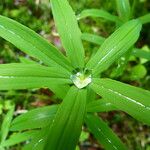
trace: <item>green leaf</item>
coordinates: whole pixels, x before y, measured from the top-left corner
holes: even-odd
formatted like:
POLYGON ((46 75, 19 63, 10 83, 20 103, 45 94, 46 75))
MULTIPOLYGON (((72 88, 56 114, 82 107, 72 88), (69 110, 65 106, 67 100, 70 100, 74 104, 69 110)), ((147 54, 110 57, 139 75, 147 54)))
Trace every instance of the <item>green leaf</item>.
MULTIPOLYGON (((58 98, 63 99, 66 95, 66 94, 70 87, 69 85, 53 85, 49 86, 50 90, 54 93, 55 93, 55 94, 58 98)), ((19 58, 22 63, 29 64, 38 64, 34 61, 23 57, 19 57, 19 58)), ((57 72, 56 76, 58 76, 60 73, 61 75, 60 70, 61 68, 62 70, 63 71, 63 68, 62 68, 57 67, 57 69, 53 68, 50 69, 54 69, 53 72, 54 70, 53 75, 55 71, 57 72)), ((64 72, 67 76, 68 73, 68 79, 70 75, 70 73, 66 71, 65 71, 64 72)))
POLYGON ((71 87, 65 98, 59 108, 54 119, 49 131, 48 136, 47 143, 45 149, 46 150, 52 149, 55 150, 74 150, 78 141, 81 132, 82 126, 82 125, 86 109, 86 90, 84 89, 77 89, 75 86, 71 87))
POLYGON ((121 19, 125 22, 129 20, 131 16, 131 9, 129 0, 116 0, 117 7, 118 13, 120 17, 120 19, 121 19))
POLYGON ((100 45, 105 41, 105 38, 101 36, 96 35, 87 33, 82 33, 81 37, 83 41, 84 40, 95 44, 100 45))
POLYGON ((146 90, 139 88, 113 80, 109 79, 93 79, 93 84, 91 84, 91 88, 98 94, 102 96, 106 101, 111 103, 120 110, 124 111, 138 120, 150 125, 150 121, 148 118, 149 115, 150 117, 150 102, 149 100, 150 96, 150 92, 146 90))
POLYGON ((98 17, 111 21, 115 22, 119 22, 120 23, 121 22, 117 16, 113 15, 106 11, 102 9, 86 9, 88 10, 83 10, 78 16, 78 17, 76 18, 81 19, 88 17, 98 17))
POLYGON ((67 0, 51 0, 52 11, 57 28, 61 38, 62 43, 70 60, 72 64, 75 68, 82 67, 84 67, 84 50, 81 39, 81 31, 80 31, 78 26, 77 21, 75 14, 69 4, 67 0))
POLYGON ((62 54, 52 45, 45 40, 40 36, 30 29, 13 20, 3 16, 0 16, 0 36, 13 44, 18 48, 29 55, 38 59, 45 63, 46 65, 51 66, 57 66, 59 65, 71 71, 72 69, 71 65, 70 64, 63 54, 62 54))
POLYGON ((117 66, 113 71, 111 74, 111 78, 116 78, 123 75, 124 72, 126 68, 131 55, 131 53, 133 50, 133 48, 130 48, 125 54, 124 56, 120 57, 118 61, 117 62, 117 66))
POLYGON ((100 73, 108 68, 112 63, 118 59, 124 54, 128 51, 128 50, 137 40, 138 39, 141 28, 141 23, 137 20, 131 20, 123 25, 114 32, 111 36, 107 38, 95 55, 95 56, 92 57, 87 64, 87 68, 93 70, 93 74, 98 75, 96 74, 100 73))
POLYGON ((144 51, 145 50, 135 48, 132 53, 132 55, 136 56, 137 57, 144 58, 148 60, 150 60, 150 52, 144 51))
POLYGON ((26 143, 22 149, 23 150, 44 150, 45 142, 46 142, 47 132, 49 128, 49 126, 45 127, 38 131, 34 137, 32 138, 33 139, 27 142, 26 143))
POLYGON ((95 136, 99 143, 103 145, 106 150, 127 150, 127 148, 125 146, 117 136, 102 119, 96 116, 92 115, 87 115, 86 119, 86 123, 89 129, 93 134, 95 136))
POLYGON ((94 92, 88 85, 87 87, 87 104, 92 101, 95 100, 96 96, 95 90, 94 92))
POLYGON ((12 120, 15 107, 16 106, 12 106, 8 112, 5 116, 4 120, 1 127, 1 135, 0 140, 2 144, 5 140, 7 138, 10 126, 12 120))
POLYGON ((0 90, 25 89, 30 88, 53 87, 53 85, 61 85, 71 83, 71 80, 67 77, 70 77, 70 73, 66 73, 66 71, 62 68, 56 67, 58 68, 50 67, 46 67, 38 65, 28 64, 3 64, 5 65, 0 65, 0 90))
POLYGON ((64 98, 66 95, 70 87, 70 85, 65 85, 67 84, 63 85, 59 85, 61 84, 57 85, 52 85, 48 86, 55 94, 58 98, 63 99, 64 99, 64 98))
POLYGON ((104 99, 99 99, 101 100, 95 100, 89 103, 88 102, 87 108, 87 112, 106 112, 116 110, 118 110, 118 108, 117 108, 112 104, 104 99))
POLYGON ((47 106, 45 107, 34 109, 26 113, 19 116, 12 121, 10 129, 12 131, 21 131, 29 129, 42 128, 49 125, 54 118, 55 115, 58 109, 58 106, 47 106))
POLYGON ((1 64, 0 67, 0 76, 3 77, 3 76, 5 77, 9 76, 11 77, 15 76, 20 77, 24 76, 24 77, 28 76, 33 77, 43 77, 64 78, 70 78, 71 74, 71 73, 66 71, 64 68, 60 67, 48 67, 37 64, 32 64, 16 63, 12 63, 10 64, 1 64))
MULTIPOLYGON (((44 73, 47 74, 48 76, 53 76, 53 77, 63 77, 66 78, 67 77, 67 78, 70 78, 70 73, 66 71, 65 69, 62 68, 57 66, 57 68, 54 68, 54 67, 44 67, 45 66, 37 65, 37 63, 33 61, 26 59, 24 57, 21 57, 22 63, 20 64, 21 63, 15 65, 15 64, 7 64, 7 65, 5 64, 5 65, 0 65, 0 71, 4 70, 5 72, 8 72, 8 73, 16 73, 16 72, 13 67, 15 67, 17 65, 16 69, 17 68, 17 72, 19 73, 19 75, 23 73, 24 74, 23 72, 25 72, 26 73, 26 71, 28 71, 28 73, 30 73, 31 75, 36 74, 37 72, 40 73, 41 72, 41 74, 39 74, 43 76, 43 75, 45 76, 44 73), (28 66, 27 65, 24 65, 24 64, 32 64, 32 65, 28 66), (37 67, 37 70, 35 70, 36 68, 34 68, 34 66, 37 67), (31 73, 32 72, 35 70, 35 72, 34 73, 31 73), (39 72, 39 68, 41 68, 39 72), (18 72, 18 69, 19 69, 19 72, 18 72), (32 68, 34 69, 32 70, 32 68), (30 72, 30 70, 32 71, 30 72), (24 63, 24 64, 21 64, 24 63), (14 66, 11 66, 14 65, 14 66), (38 68, 38 67, 40 67, 38 68), (30 69, 28 70, 28 69, 30 69), (42 70, 42 69, 44 69, 42 70)), ((57 97, 63 99, 65 96, 70 86, 69 85, 61 85, 59 84, 59 85, 55 85, 55 84, 52 85, 52 84, 48 85, 48 88, 50 88, 51 91, 53 91, 57 97), (63 89, 63 90, 62 90, 63 89)), ((1 73, 0 73, 1 74, 1 73)))
POLYGON ((139 17, 139 21, 140 20, 142 24, 150 23, 150 13, 147 14, 143 16, 139 17))
POLYGON ((23 133, 16 133, 15 135, 15 133, 11 136, 10 137, 10 138, 2 143, 1 144, 2 147, 7 147, 18 144, 25 141, 30 140, 40 131, 27 131, 23 133))

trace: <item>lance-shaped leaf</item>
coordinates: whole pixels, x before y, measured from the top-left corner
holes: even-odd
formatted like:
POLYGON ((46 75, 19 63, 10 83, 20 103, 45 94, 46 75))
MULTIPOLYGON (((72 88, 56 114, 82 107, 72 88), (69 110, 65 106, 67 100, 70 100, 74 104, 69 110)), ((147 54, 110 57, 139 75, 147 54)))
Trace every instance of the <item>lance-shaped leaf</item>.
POLYGON ((148 60, 150 60, 150 52, 145 51, 141 49, 135 48, 132 53, 132 55, 133 55, 140 58, 144 58, 148 60))
POLYGON ((83 10, 78 16, 78 17, 76 18, 81 19, 88 17, 97 17, 105 19, 111 21, 120 23, 121 22, 117 16, 113 15, 106 11, 102 9, 86 9, 88 10, 83 10))
POLYGON ((96 116, 92 115, 87 115, 86 119, 86 123, 89 129, 93 134, 99 142, 99 143, 103 145, 106 150, 127 150, 127 148, 125 146, 117 136, 102 119, 96 116))
POLYGON ((104 99, 99 99, 101 100, 95 100, 89 103, 88 102, 87 108, 87 112, 106 112, 116 110, 118 110, 118 108, 117 108, 112 104, 104 99))
POLYGON ((26 113, 19 116, 12 121, 10 129, 12 131, 21 131, 29 129, 35 129, 42 128, 49 125, 54 118, 55 115, 58 109, 58 106, 45 106, 47 107, 38 108, 30 111, 26 113))
POLYGON ((84 40, 95 44, 101 45, 105 40, 105 38, 97 35, 86 33, 82 33, 81 37, 83 41, 84 40))
POLYGON ((124 22, 129 20, 131 16, 131 9, 129 0, 116 0, 117 7, 118 13, 120 17, 124 22))
POLYGON ((64 78, 70 78, 71 73, 66 71, 64 68, 60 67, 48 67, 36 64, 32 64, 16 63, 12 63, 10 64, 1 64, 0 67, 0 74, 1 78, 3 75, 4 77, 11 76, 9 77, 13 76, 17 76, 18 77, 24 75, 24 77, 28 76, 32 77, 36 76, 43 77, 47 77, 64 78))
POLYGON ((142 24, 150 23, 150 13, 147 14, 143 16, 139 17, 139 21, 140 20, 142 24))
POLYGON ((72 65, 76 68, 85 66, 84 65, 84 50, 81 39, 81 33, 78 26, 77 20, 75 14, 69 4, 67 0, 51 0, 52 11, 57 28, 61 38, 62 43, 66 51, 67 55, 71 61, 72 65))
POLYGON ((17 133, 11 136, 9 136, 11 137, 2 143, 1 144, 2 147, 7 147, 18 144, 25 141, 30 140, 35 136, 36 136, 39 131, 28 131, 21 133, 17 133))
POLYGON ((91 58, 87 64, 87 68, 91 69, 93 70, 93 74, 97 74, 107 69, 111 64, 122 56, 137 40, 138 39, 141 28, 141 23, 137 20, 131 20, 123 25, 114 32, 111 36, 107 38, 103 44, 101 46, 97 53, 91 58))
POLYGON ((149 125, 150 125, 150 119, 148 119, 148 116, 150 116, 150 92, 146 90, 139 88, 113 80, 109 79, 93 79, 93 84, 91 84, 91 88, 98 94, 100 95, 109 102, 111 103, 120 110, 122 110, 135 118, 149 125))
POLYGON ((49 128, 49 126, 47 127, 45 127, 38 131, 36 135, 32 138, 33 139, 25 143, 27 144, 21 149, 24 150, 33 150, 31 149, 36 150, 44 150, 44 146, 46 141, 47 132, 49 128))
POLYGON ((8 112, 5 116, 4 120, 1 127, 0 142, 1 143, 5 141, 8 135, 10 126, 13 116, 15 106, 12 106, 8 112))
POLYGON ((34 31, 15 21, 3 16, 0 16, 0 36, 10 42, 18 48, 24 52, 40 60, 49 66, 55 66, 59 65, 62 66, 68 70, 72 70, 72 68, 70 64, 63 54, 60 53, 54 46, 49 43, 36 33, 34 31))
POLYGON ((21 89, 34 88, 49 87, 49 88, 54 85, 59 85, 71 83, 70 79, 67 77, 71 76, 69 74, 67 75, 66 71, 63 70, 65 69, 59 68, 61 69, 57 68, 46 67, 38 65, 28 64, 3 64, 5 65, 0 65, 0 90, 4 90, 21 89))
MULTIPOLYGON (((50 90, 53 91, 58 98, 63 99, 65 97, 68 90, 70 86, 68 85, 52 85, 48 88, 52 89, 50 90)), ((54 75, 55 73, 57 77, 58 75, 59 77, 59 73, 61 77, 62 76, 67 77, 67 75, 69 79, 70 74, 66 69, 65 71, 62 67, 58 67, 57 65, 57 68, 56 73, 54 70, 52 71, 54 75), (60 68, 63 72, 61 73, 60 72, 60 68), (63 73, 64 75, 61 74, 63 73)), ((20 59, 21 63, 30 64, 35 64, 33 65, 38 64, 36 62, 26 58, 22 57, 20 57, 20 59)))
POLYGON ((47 143, 45 147, 45 150, 53 149, 54 150, 66 150, 66 149, 70 150, 74 150, 78 141, 79 136, 81 132, 82 125, 86 109, 86 90, 84 89, 80 90, 73 86, 70 89, 66 96, 61 105, 60 105, 52 124, 49 131, 48 136, 47 143))
POLYGON ((59 85, 50 85, 47 87, 51 89, 51 91, 53 91, 55 93, 58 98, 63 99, 64 99, 64 98, 66 95, 70 87, 70 85, 66 84, 62 85, 58 84, 59 85))

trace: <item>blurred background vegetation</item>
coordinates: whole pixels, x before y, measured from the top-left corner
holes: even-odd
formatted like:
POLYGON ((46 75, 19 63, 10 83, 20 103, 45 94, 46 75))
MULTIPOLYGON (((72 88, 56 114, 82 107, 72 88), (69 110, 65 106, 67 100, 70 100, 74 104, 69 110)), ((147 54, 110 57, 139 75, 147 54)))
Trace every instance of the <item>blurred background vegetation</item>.
MULTIPOLYGON (((38 33, 50 42, 54 44, 63 52, 64 52, 56 29, 54 23, 51 11, 51 7, 48 0, 0 0, 0 14, 11 18, 27 26, 32 29, 38 33)), ((122 140, 128 146, 130 150, 150 150, 150 128, 138 122, 126 114, 122 112, 110 112, 108 113, 102 113, 100 114, 103 118, 117 134, 122 140)), ((49 89, 40 89, 38 90, 32 90, 10 91, 0 91, 0 125, 5 116, 6 112, 10 109, 15 102, 16 108, 15 115, 17 115, 33 108, 52 104, 59 100, 49 89)), ((116 63, 102 75, 108 77, 114 78, 121 81, 140 87, 150 90, 150 61, 142 58, 137 58, 132 55, 129 60, 122 75, 118 77, 114 76, 113 72, 116 68, 116 63)), ((80 27, 83 32, 93 33, 101 36, 108 37, 115 29, 115 24, 106 20, 97 18, 86 18, 79 22, 80 27)), ((77 14, 78 14, 83 10, 87 8, 102 8, 108 11, 113 14, 117 15, 116 6, 114 0, 69 0, 71 5, 77 14)), ((5 63, 19 62, 23 62, 30 57, 25 54, 8 42, 0 38, 0 64, 5 63)), ((88 132, 85 128, 81 136, 79 145, 80 145, 81 150, 104 150, 88 132)), ((143 26, 140 38, 136 44, 136 48, 141 48, 145 51, 150 52, 150 23, 143 26)), ((135 0, 134 11, 134 18, 144 15, 150 11, 150 0, 135 0)), ((87 57, 93 52, 97 50, 98 46, 84 41, 84 46, 86 51, 87 57)), ((12 150, 20 150, 21 145, 16 145, 18 146, 12 147, 12 150)), ((131 0, 131 4, 134 2, 131 0)))

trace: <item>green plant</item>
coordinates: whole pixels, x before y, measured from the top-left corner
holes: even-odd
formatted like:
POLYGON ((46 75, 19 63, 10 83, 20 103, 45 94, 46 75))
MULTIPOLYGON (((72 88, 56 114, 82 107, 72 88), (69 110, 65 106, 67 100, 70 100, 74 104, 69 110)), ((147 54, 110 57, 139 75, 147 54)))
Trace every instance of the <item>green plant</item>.
POLYGON ((83 123, 86 123, 89 129, 101 144, 108 150, 123 150, 128 149, 124 145, 103 120, 98 117, 94 112, 102 112, 114 110, 122 110, 138 120, 150 126, 150 121, 148 117, 150 114, 150 104, 149 102, 150 92, 145 90, 110 79, 98 77, 104 71, 118 59, 128 51, 138 39, 141 28, 141 23, 138 19, 134 19, 123 24, 111 35, 107 38, 98 50, 96 54, 90 58, 86 65, 84 60, 85 54, 81 39, 81 33, 77 23, 77 20, 75 15, 67 0, 51 0, 52 11, 57 28, 60 35, 63 46, 66 52, 67 57, 58 51, 57 48, 46 41, 33 31, 15 21, 3 16, 0 16, 0 36, 13 44, 21 50, 31 56, 35 58, 35 61, 30 60, 30 63, 18 63, 0 65, 0 90, 5 90, 28 89, 46 87, 50 89, 59 97, 64 100, 61 103, 53 106, 48 106, 36 109, 19 116, 12 121, 10 128, 13 132, 9 138, 5 137, 0 146, 1 148, 8 148, 13 145, 26 141, 22 150, 29 150, 33 149, 40 150, 74 150, 78 141, 82 129, 83 123), (96 99, 96 94, 101 95, 100 99, 96 99), (38 62, 42 60, 42 65, 38 62))
MULTIPOLYGON (((135 0, 132 2, 132 6, 129 0, 115 0, 116 4, 116 10, 118 14, 118 16, 114 15, 103 9, 87 9, 82 11, 78 16, 78 20, 80 20, 89 17, 96 18, 100 18, 105 20, 110 21, 115 23, 115 27, 118 28, 124 23, 134 18, 135 5, 136 5, 137 1, 135 0)), ((120 59, 116 60, 117 62, 117 66, 113 72, 112 71, 111 77, 118 77, 122 75, 126 67, 128 62, 131 55, 134 56, 141 58, 146 58, 144 59, 150 60, 150 53, 142 50, 142 49, 137 48, 133 45, 120 59)), ((104 37, 88 33, 82 33, 82 39, 89 42, 100 45, 105 41, 105 39, 104 37)), ((150 13, 147 13, 146 15, 138 17, 139 20, 141 21, 142 25, 149 23, 150 23, 150 13)), ((114 1, 111 2, 114 3, 114 1)))

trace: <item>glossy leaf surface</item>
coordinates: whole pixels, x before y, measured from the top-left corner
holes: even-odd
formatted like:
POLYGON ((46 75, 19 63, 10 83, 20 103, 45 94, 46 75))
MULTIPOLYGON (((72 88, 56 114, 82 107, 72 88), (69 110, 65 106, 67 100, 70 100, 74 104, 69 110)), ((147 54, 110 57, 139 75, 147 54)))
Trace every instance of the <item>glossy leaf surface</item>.
POLYGON ((108 79, 94 79, 93 84, 91 84, 91 88, 98 94, 102 96, 102 97, 119 109, 127 113, 137 119, 149 125, 150 125, 150 121, 148 118, 149 115, 150 117, 150 92, 146 90, 139 88, 126 84, 114 80, 108 79))
POLYGON ((32 140, 28 141, 24 146, 22 149, 23 150, 44 150, 44 146, 46 141, 47 132, 49 127, 45 127, 40 130, 38 130, 38 132, 33 136, 32 140))
POLYGON ((144 51, 145 50, 135 48, 132 53, 132 55, 133 55, 140 58, 144 58, 148 60, 150 60, 150 52, 144 51))
POLYGON ((104 99, 99 99, 101 100, 95 100, 89 103, 88 102, 87 108, 87 112, 106 112, 116 110, 118 110, 118 108, 117 108, 112 104, 104 99))
POLYGON ((13 105, 5 116, 4 120, 1 127, 0 142, 1 143, 3 143, 6 139, 8 135, 10 126, 12 120, 15 107, 13 105))
POLYGON ((70 79, 66 77, 70 76, 66 74, 62 68, 61 69, 57 68, 51 68, 38 65, 22 64, 3 64, 5 65, 0 65, 0 90, 4 90, 21 89, 34 88, 49 87, 49 88, 54 85, 60 85, 64 84, 71 83, 70 79))
POLYGON ((105 70, 115 61, 121 57, 119 56, 121 56, 127 52, 127 51, 136 41, 138 39, 141 28, 141 23, 137 20, 131 20, 123 25, 119 28, 111 35, 107 38, 95 55, 95 56, 92 57, 87 64, 87 68, 91 69, 93 70, 93 74, 97 74, 105 70))
POLYGON ((68 70, 72 70, 72 68, 68 61, 54 46, 49 43, 36 33, 32 30, 17 22, 13 20, 3 16, 0 16, 0 36, 13 44, 18 48, 29 55, 38 59, 45 63, 47 65, 51 66, 55 66, 59 65, 62 66, 68 70))
POLYGON ((21 131, 29 129, 42 128, 49 125, 54 118, 55 115, 58 109, 58 106, 45 106, 47 107, 38 108, 30 111, 17 117, 18 118, 15 118, 11 124, 10 130, 13 131, 21 131))
POLYGON ((72 64, 75 68, 82 67, 84 66, 84 50, 81 39, 81 32, 78 26, 77 20, 75 14, 69 4, 67 0, 51 0, 50 3, 51 1, 52 10, 55 22, 56 25, 61 38, 62 43, 70 60, 72 64))
POLYGON ((18 76, 16 77, 22 76, 27 77, 25 76, 36 77, 47 77, 64 78, 69 78, 71 74, 71 73, 67 71, 61 67, 47 67, 40 65, 36 64, 32 64, 16 63, 12 63, 10 64, 1 64, 0 67, 0 77, 7 77, 11 76, 9 77, 18 76))
POLYGON ((86 120, 87 121, 85 121, 89 129, 93 134, 99 142, 99 143, 103 145, 106 150, 127 150, 127 149, 121 141, 106 123, 100 118, 96 116, 92 115, 87 115, 86 120))
POLYGON ((130 18, 131 13, 131 9, 129 0, 116 0, 117 8, 118 12, 120 17, 124 22, 129 20, 130 18))
POLYGON ((36 135, 38 131, 26 131, 28 132, 20 133, 15 133, 17 134, 13 133, 15 134, 11 136, 8 140, 4 141, 1 145, 2 147, 6 147, 18 144, 25 141, 30 140, 36 135))
POLYGON ((88 17, 98 17, 111 21, 115 22, 119 22, 120 23, 121 22, 117 16, 113 15, 110 13, 102 9, 86 9, 88 10, 84 10, 78 15, 78 19, 80 19, 88 17))
POLYGON ((71 87, 61 105, 60 105, 52 124, 51 123, 50 130, 48 136, 47 143, 45 149, 46 150, 52 149, 59 150, 64 150, 68 149, 70 150, 74 150, 78 141, 79 136, 81 132, 82 124, 86 109, 86 90, 80 90, 73 86, 74 87, 71 87))
POLYGON ((101 45, 105 40, 105 38, 103 37, 92 34, 86 33, 82 33, 81 37, 83 41, 84 40, 95 44, 101 45))
POLYGON ((147 14, 143 16, 139 17, 139 21, 140 20, 142 24, 150 23, 150 13, 147 14))

